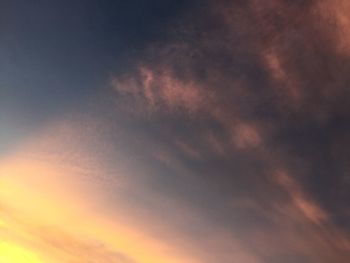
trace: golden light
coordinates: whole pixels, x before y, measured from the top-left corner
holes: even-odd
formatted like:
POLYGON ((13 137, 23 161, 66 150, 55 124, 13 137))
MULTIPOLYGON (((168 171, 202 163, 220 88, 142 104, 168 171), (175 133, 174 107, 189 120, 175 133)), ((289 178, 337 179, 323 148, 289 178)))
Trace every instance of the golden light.
MULTIPOLYGON (((117 218, 91 208, 91 204, 96 204, 97 196, 104 195, 103 191, 92 191, 84 189, 81 179, 80 170, 60 159, 60 152, 56 155, 47 154, 46 150, 38 151, 38 144, 45 145, 46 138, 51 136, 44 136, 44 142, 39 140, 26 145, 19 151, 0 160, 0 237, 0 263, 34 263, 85 262, 89 260, 96 262, 120 262, 119 258, 114 258, 116 254, 129 259, 124 262, 151 263, 172 263, 183 262, 190 263, 197 262, 169 248, 168 244, 155 239, 147 235, 142 229, 147 228, 142 221, 131 224, 126 221, 128 211, 113 204, 113 209, 123 215, 124 219, 117 218)), ((47 147, 51 149, 64 148, 64 140, 57 139, 58 143, 48 143, 47 147)), ((78 163, 83 163, 84 157, 79 157, 78 163)), ((68 149, 64 149, 62 154, 70 151, 68 149)), ((55 133, 55 138, 60 137, 55 133)))
POLYGON ((36 254, 31 251, 12 243, 4 242, 0 242, 0 262, 3 263, 43 263, 36 254))

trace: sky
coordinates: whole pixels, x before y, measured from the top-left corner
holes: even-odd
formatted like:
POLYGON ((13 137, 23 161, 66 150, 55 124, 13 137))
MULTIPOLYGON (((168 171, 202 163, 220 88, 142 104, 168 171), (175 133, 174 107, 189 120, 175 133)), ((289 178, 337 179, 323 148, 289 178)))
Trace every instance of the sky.
POLYGON ((346 0, 279 1, 275 0, 132 0, 126 1, 0 0, 0 263, 273 263, 348 263, 350 259, 350 106, 350 3, 346 0))

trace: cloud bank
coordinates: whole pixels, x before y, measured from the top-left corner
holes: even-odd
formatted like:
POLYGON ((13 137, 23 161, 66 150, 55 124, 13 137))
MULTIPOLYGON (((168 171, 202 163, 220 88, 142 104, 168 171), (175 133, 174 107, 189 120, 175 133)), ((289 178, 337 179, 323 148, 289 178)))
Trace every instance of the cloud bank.
MULTIPOLYGON (((209 228, 218 225, 233 236, 227 241, 218 242, 218 249, 204 243, 198 242, 221 262, 247 262, 236 255, 237 251, 255 257, 251 262, 347 262, 349 258, 349 226, 345 223, 349 218, 349 185, 346 149, 349 145, 345 138, 349 128, 349 91, 347 87, 349 62, 346 26, 348 19, 347 4, 343 1, 216 1, 208 3, 186 17, 170 35, 170 40, 156 44, 146 52, 133 72, 113 78, 112 85, 116 92, 118 105, 134 118, 145 119, 154 124, 179 162, 190 168, 193 180, 186 185, 186 179, 179 179, 180 191, 189 192, 181 195, 185 202, 197 205, 202 217, 210 220, 209 228), (207 193, 196 192, 196 186, 191 184, 205 184, 207 193), (224 247, 230 242, 238 243, 240 248, 224 247)), ((180 167, 177 162, 166 160, 165 165, 180 167)), ((201 262, 216 262, 209 257, 204 256, 201 262)))

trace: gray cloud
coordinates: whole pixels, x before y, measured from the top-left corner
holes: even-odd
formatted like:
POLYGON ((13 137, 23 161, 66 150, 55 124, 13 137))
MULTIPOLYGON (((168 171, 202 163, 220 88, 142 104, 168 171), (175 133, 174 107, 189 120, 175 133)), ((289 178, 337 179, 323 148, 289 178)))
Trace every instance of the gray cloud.
MULTIPOLYGON (((145 58, 140 61, 134 72, 113 78, 112 84, 119 97, 119 104, 131 103, 134 118, 148 118, 179 161, 192 170, 193 183, 176 178, 153 182, 162 186, 171 194, 179 194, 185 200, 198 208, 211 224, 219 224, 235 235, 243 245, 262 262, 279 262, 279 257, 294 262, 348 262, 349 250, 346 244, 349 239, 349 227, 346 223, 348 196, 346 153, 347 143, 340 145, 338 141, 345 137, 348 130, 349 110, 348 104, 349 96, 347 88, 349 60, 347 54, 339 51, 339 35, 335 32, 341 28, 335 11, 324 11, 321 1, 300 2, 252 1, 241 2, 215 1, 192 13, 178 25, 169 42, 156 44, 146 52, 145 58), (200 191, 195 192, 196 184, 201 184, 200 191)), ((222 255, 221 262, 232 262, 222 255)), ((325 1, 331 8, 333 3, 325 1)))

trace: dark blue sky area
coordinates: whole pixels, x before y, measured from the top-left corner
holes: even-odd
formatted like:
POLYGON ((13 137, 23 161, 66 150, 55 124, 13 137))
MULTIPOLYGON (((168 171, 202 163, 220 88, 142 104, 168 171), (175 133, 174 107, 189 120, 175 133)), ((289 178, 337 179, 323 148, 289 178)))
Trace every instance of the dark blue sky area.
MULTIPOLYGON (((0 104, 1 120, 10 120, 10 130, 19 130, 26 135, 33 128, 56 116, 60 112, 69 110, 72 105, 103 88, 111 75, 126 70, 129 64, 152 42, 166 37, 167 26, 176 17, 184 13, 191 5, 191 1, 179 0, 159 0, 77 1, 45 0, 37 1, 10 1, 1 1, 0 39, 0 104)), ((9 136, 2 134, 3 141, 9 136)))
POLYGON ((43 108, 47 114, 56 107, 61 109, 69 105, 71 101, 99 88, 108 75, 124 68, 126 59, 130 60, 132 56, 141 51, 150 41, 164 37, 165 29, 168 22, 188 7, 188 1, 153 1, 139 0, 123 1, 5 1, 2 5, 2 10, 0 56, 0 64, 1 104, 31 112, 37 108, 43 108))

